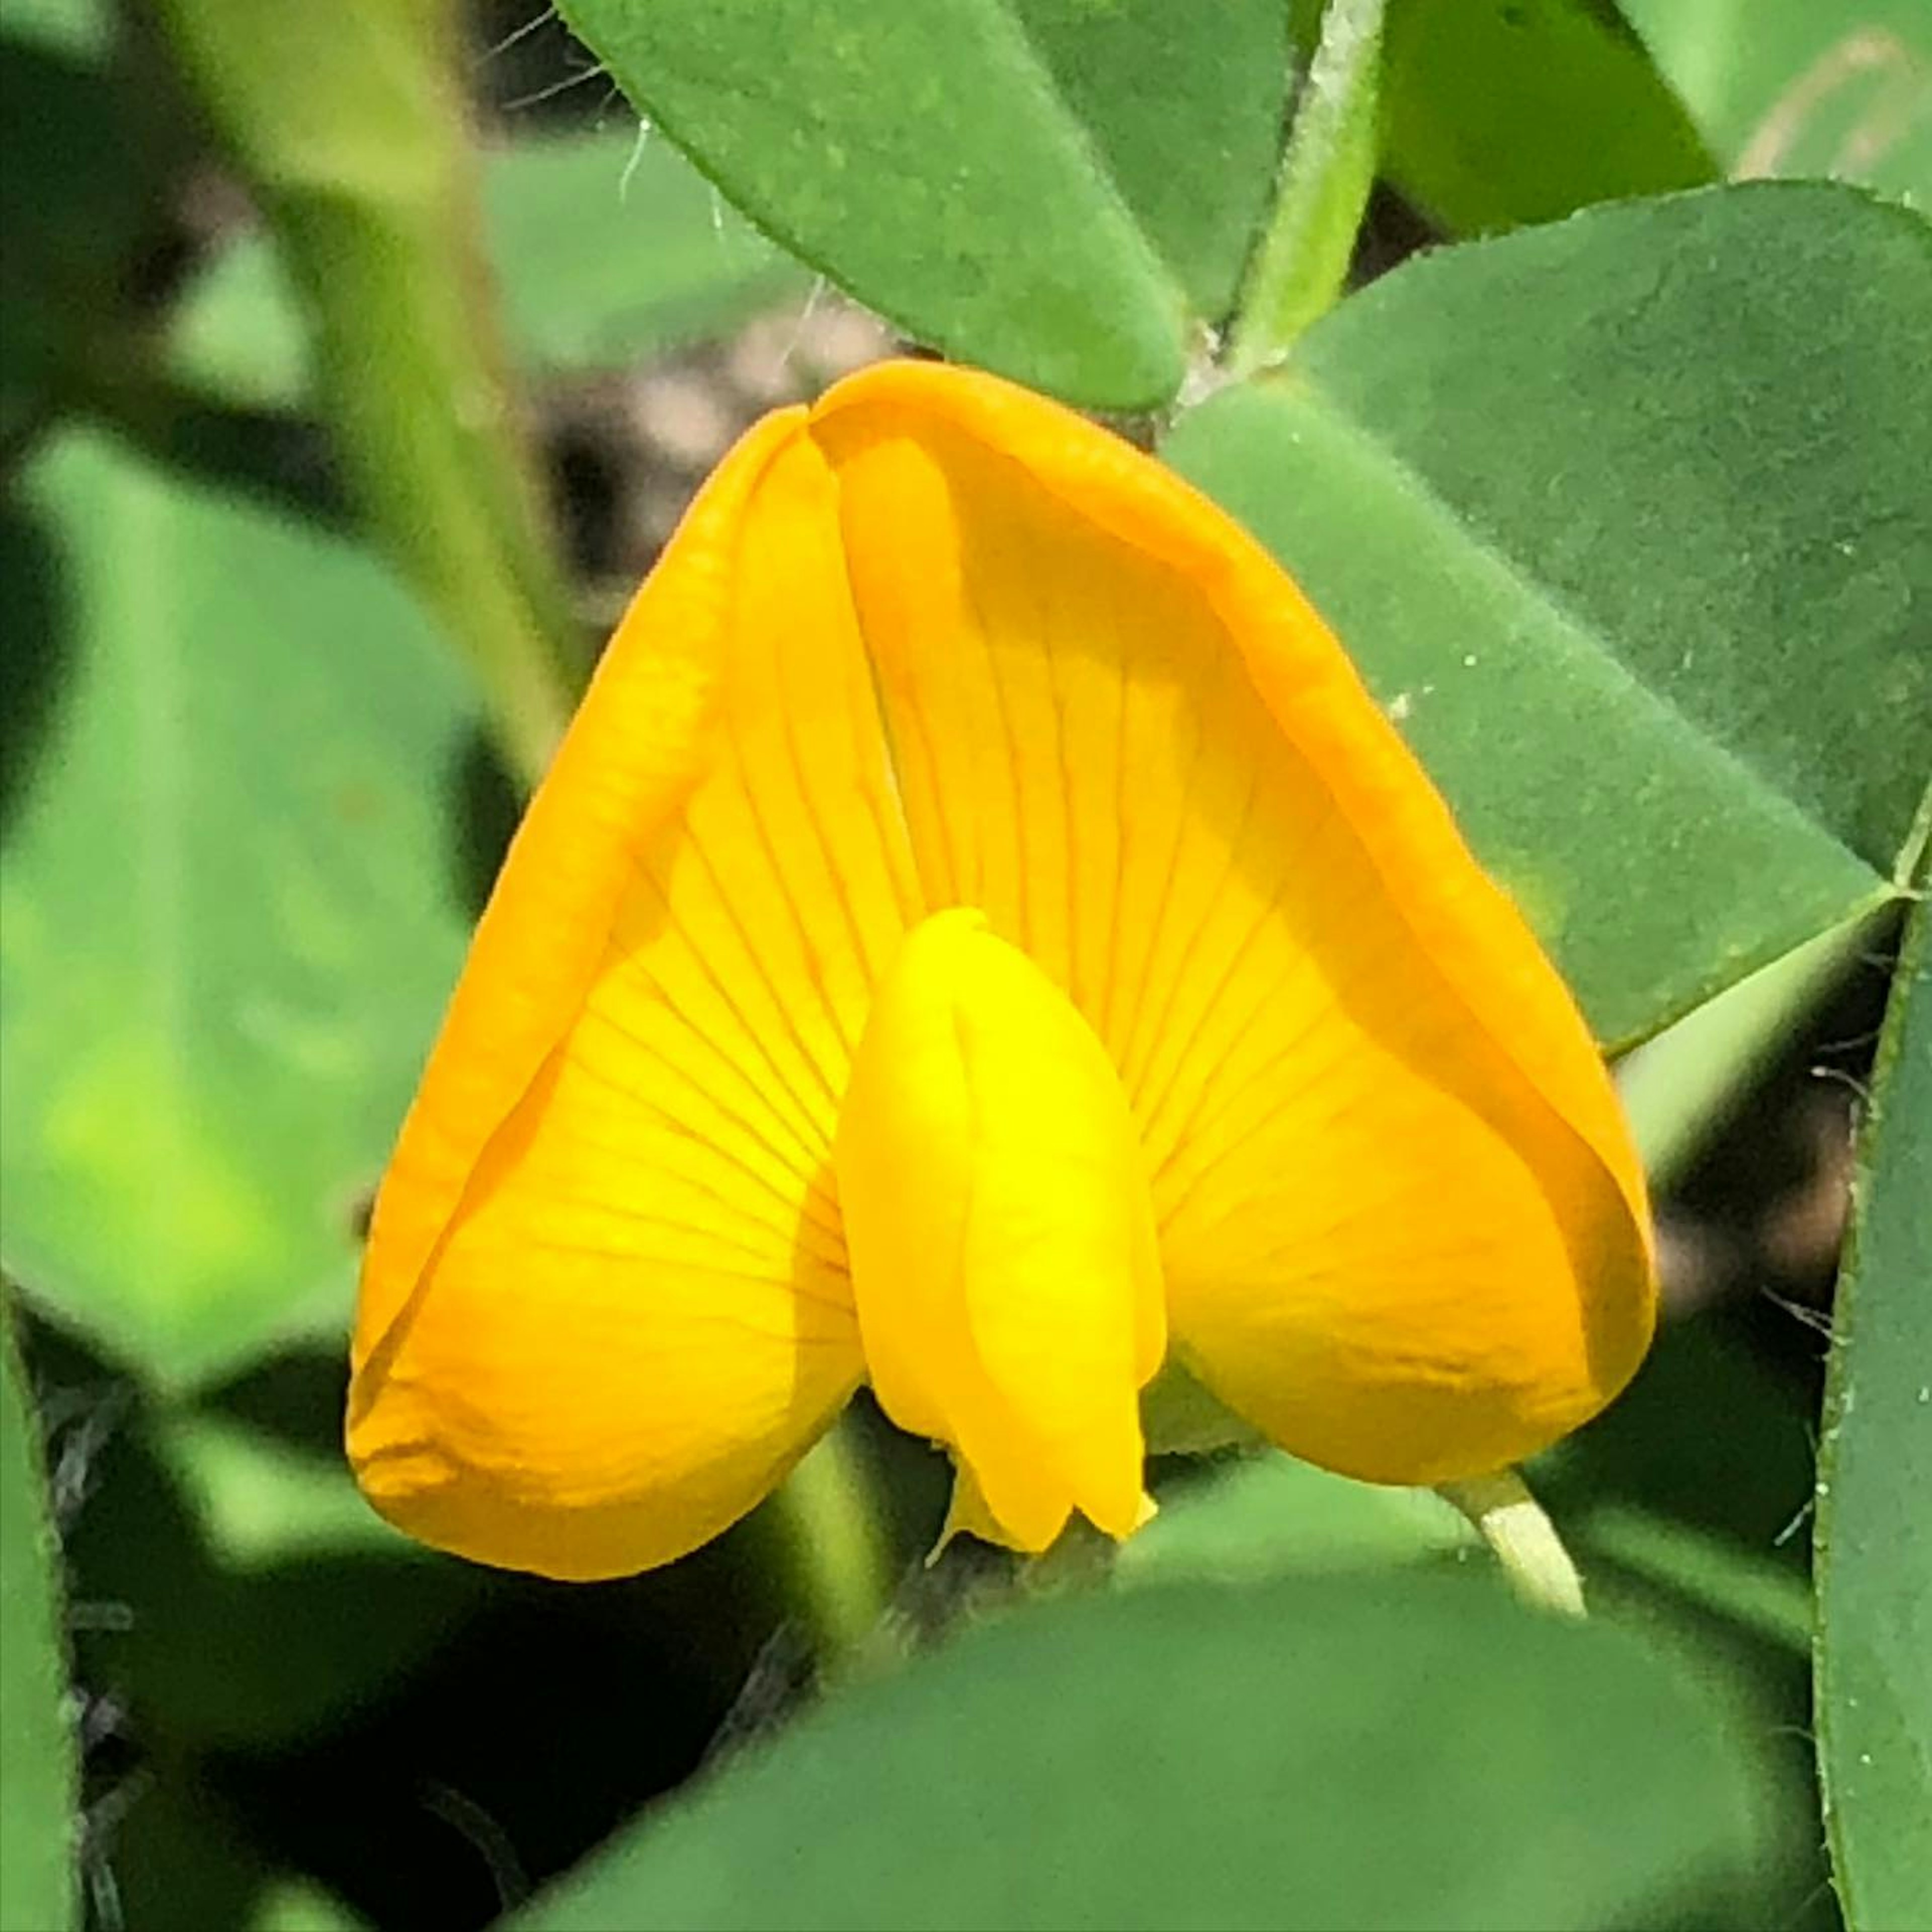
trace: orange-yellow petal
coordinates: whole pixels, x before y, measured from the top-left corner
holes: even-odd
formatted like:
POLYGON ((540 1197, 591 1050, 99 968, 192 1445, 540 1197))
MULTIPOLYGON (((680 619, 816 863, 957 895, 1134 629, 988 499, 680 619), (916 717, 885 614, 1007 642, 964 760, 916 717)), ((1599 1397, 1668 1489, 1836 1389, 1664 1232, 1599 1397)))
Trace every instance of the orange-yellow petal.
POLYGON ((1442 807, 1293 586, 1218 512, 1151 461, 1054 406, 964 371, 898 364, 761 424, 724 463, 634 605, 512 852, 379 1201, 357 1328, 350 1451, 376 1504, 418 1535, 488 1561, 580 1576, 639 1568, 690 1548, 750 1506, 808 1443, 862 1373, 861 1328, 890 1408, 958 1444, 1013 1540, 1036 1544, 1073 1505, 1118 1528, 1138 1446, 1119 1415, 1159 1351, 1143 1239, 1122 1301, 1119 1231, 1153 1220, 1180 1352, 1213 1388, 1291 1449, 1361 1476, 1439 1480, 1518 1456, 1582 1420, 1627 1378, 1648 1337, 1651 1273, 1641 1183, 1608 1085, 1575 1011, 1515 913, 1471 862, 1442 807), (954 1088, 850 1072, 855 1043, 950 1001, 980 1046, 960 1058, 957 1091, 1002 1096, 984 1118, 929 1126, 933 1164, 900 1198, 869 1172, 903 1156, 887 1126, 954 1088), (913 1210, 997 1231, 926 1313, 902 1268, 862 1266, 856 1312, 844 1238, 922 1260, 913 1210), (922 917, 952 905, 984 908, 975 970, 873 996, 922 917), (1061 1275, 1034 1265, 1028 1150, 1105 1184, 1047 1227, 1061 1275), (856 1187, 841 1220, 830 1170, 840 1121, 842 1171, 856 1187))
POLYGON ((902 364, 850 379, 814 409, 811 432, 837 472, 843 538, 922 884, 929 904, 975 905, 1071 997, 1120 1070, 1149 1162, 1172 1330, 1184 1356, 1212 1389, 1290 1450, 1352 1474, 1404 1483, 1447 1480, 1519 1458, 1578 1424, 1621 1388, 1648 1345, 1654 1295, 1642 1183, 1610 1085, 1576 1008, 1515 910, 1470 858, 1442 804, 1296 586, 1225 515, 1157 464, 1066 411, 989 377, 902 364))
POLYGON ((1143 1513, 1138 1394, 1166 1352, 1158 1258, 1138 1142, 1114 1069, 1084 1020, 1030 960, 990 932, 980 914, 956 909, 933 915, 910 934, 878 992, 855 1062, 837 1130, 836 1162, 866 1363, 882 1406, 903 1427, 950 1446, 1004 1540, 1023 1550, 1046 1548, 1076 1508, 1116 1538, 1130 1534, 1143 1513))
POLYGON ((362 1284, 348 1442, 360 1481, 377 1508, 423 1539, 495 1564, 580 1578, 635 1570, 692 1548, 751 1507, 801 1453, 859 1381, 862 1366, 828 1161, 839 1098, 875 980, 915 911, 916 891, 839 552, 834 480, 795 410, 766 419, 715 476, 627 616, 513 846, 380 1195, 362 1284))

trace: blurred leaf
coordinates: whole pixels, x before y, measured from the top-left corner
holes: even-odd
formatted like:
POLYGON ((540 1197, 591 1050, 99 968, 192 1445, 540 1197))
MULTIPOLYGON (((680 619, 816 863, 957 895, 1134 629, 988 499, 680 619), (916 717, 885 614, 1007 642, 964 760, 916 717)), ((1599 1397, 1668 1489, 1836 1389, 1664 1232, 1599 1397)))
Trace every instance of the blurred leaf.
POLYGON ((1342 305, 1303 338, 1280 376, 1223 392, 1178 424, 1168 458, 1244 520, 1306 586, 1448 796, 1480 856, 1516 896, 1609 1044, 1637 1040, 1762 963, 1886 897, 1932 754, 1932 674, 1919 609, 1932 577, 1932 228, 1850 190, 1796 184, 1738 188, 1588 212, 1563 224, 1421 257, 1342 305))
POLYGON ((566 0, 560 10, 632 100, 763 227, 914 338, 1080 403, 1120 408, 1150 407, 1173 394, 1182 377, 1189 314, 1212 320, 1227 309, 1265 198, 1278 140, 1288 67, 1285 0, 1226 0, 1211 8, 1176 8, 1162 0, 962 0, 961 4, 850 0, 832 16, 815 0, 566 0))
POLYGON ((0 283, 0 448, 11 445, 84 380, 104 338, 131 324, 128 284, 136 250, 158 215, 164 172, 150 154, 131 166, 126 102, 112 78, 64 48, 14 39, 0 37, 0 233, 5 236, 6 274, 0 283))
POLYGON ((1592 202, 1702 185, 1718 172, 1692 119, 1636 35, 1602 0, 1396 0, 1390 11, 1384 82, 1384 171, 1396 187, 1436 222, 1454 232, 1480 232, 1556 220, 1592 202))
POLYGON ((1400 1564, 1471 1546, 1474 1534, 1464 1516, 1432 1491, 1360 1483, 1274 1452, 1214 1465, 1160 1494, 1159 1515, 1120 1549, 1114 1558, 1114 1576, 1127 1584, 1205 1577, 1233 1582, 1400 1564))
POLYGON ((164 1403, 142 1410, 102 1454, 97 1484, 71 1538, 74 1574, 91 1598, 124 1606, 126 1626, 89 1640, 84 1654, 92 1676, 128 1704, 141 1735, 170 1749, 272 1749, 310 1740, 392 1683, 446 1638, 490 1584, 489 1573, 439 1558, 392 1532, 363 1504, 339 1455, 317 1459, 218 1418, 164 1403))
POLYGON ((1835 1301, 1830 1384, 1818 1482, 1819 1743, 1834 1862, 1846 1920, 1855 1932, 1932 1922, 1932 1525, 1924 1508, 1932 1490, 1932 919, 1922 901, 1910 919, 1880 1050, 1872 1103, 1862 1133, 1852 1247, 1835 1301))
POLYGON ((34 45, 81 61, 100 61, 109 53, 115 28, 112 0, 0 0, 0 36, 16 42, 34 45))
POLYGON ((34 1932, 62 1932, 78 1923, 75 1862, 79 1816, 77 1761, 69 1714, 68 1675, 60 1624, 59 1549, 48 1517, 39 1428, 13 1340, 10 1307, 0 1301, 0 1780, 6 1794, 0 1808, 0 1926, 34 1932))
POLYGON ((1594 1575, 1596 1562, 1605 1560, 1660 1587, 1682 1600, 1801 1657, 1808 1653, 1813 1630, 1810 1594, 1803 1578, 1790 1568, 1729 1541, 1639 1510, 1612 1507, 1592 1512, 1580 1525, 1564 1526, 1587 1574, 1594 1575))
POLYGON ((665 141, 637 136, 522 143, 488 157, 483 182, 487 244, 500 278, 511 348, 530 365, 544 369, 616 365, 724 332, 771 304, 806 296, 808 274, 722 205, 714 191, 665 141))
POLYGON ((176 308, 169 323, 169 373, 212 399, 238 409, 291 410, 311 405, 314 376, 312 350, 298 300, 272 241, 265 235, 253 232, 229 244, 201 272, 176 308))
POLYGON ((316 530, 171 478, 103 439, 74 432, 47 447, 28 473, 24 502, 44 536, 37 580, 5 582, 7 652, 46 652, 64 669, 38 746, 6 746, 8 767, 26 766, 1 868, 0 1143, 8 1265, 40 1301, 93 1335, 113 1357, 166 1384, 190 1383, 251 1359, 281 1334, 343 1320, 358 1240, 358 1203, 376 1177, 460 953, 464 931, 446 799, 470 728, 461 682, 409 598, 364 553, 316 530))
MULTIPOLYGON (((538 371, 620 366, 728 331, 764 308, 806 293, 808 276, 722 206, 712 190, 665 142, 649 140, 640 151, 632 136, 596 136, 522 142, 486 155, 482 187, 486 248, 502 298, 510 352, 520 364, 538 371)), ((178 309, 172 336, 173 366, 181 379, 244 406, 296 408, 310 402, 314 375, 302 311, 271 238, 260 234, 244 238, 221 254, 178 309)))
POLYGON ((422 1560, 422 1550, 380 1519, 363 1500, 338 1453, 322 1459, 223 1418, 188 1410, 157 1423, 156 1448, 214 1559, 236 1571, 261 1571, 280 1564, 346 1555, 422 1560))
POLYGON ((100 398, 100 420, 118 436, 179 478, 194 479, 344 533, 360 535, 360 519, 348 500, 325 426, 316 419, 278 410, 230 406, 197 387, 152 372, 151 365, 131 385, 100 398))
POLYGON ((1682 1527, 1748 1562, 1772 1564, 1802 1582, 1804 1569, 1802 1529, 1808 1513, 1815 1471, 1808 1394, 1754 1346, 1735 1310, 1720 1306, 1665 1322, 1635 1382, 1609 1409, 1538 1460, 1532 1471, 1537 1492, 1559 1523, 1580 1525, 1586 1537, 1598 1519, 1639 1513, 1668 1528, 1682 1527))
POLYGON ((1932 14, 1922 0, 1754 0, 1748 8, 1732 0, 1622 0, 1623 7, 1727 167, 1740 175, 1828 175, 1913 198, 1922 208, 1932 207, 1932 14))
POLYGON ((248 1921, 247 1932, 362 1932, 368 1922, 332 1894, 307 1880, 284 1879, 271 1881, 254 1904, 248 1921))
POLYGON ((58 574, 58 555, 45 529, 10 494, 0 496, 0 841, 3 841, 28 791, 34 754, 50 729, 68 667, 58 574))
POLYGON ((112 1905, 96 1922, 140 1928, 140 1932, 204 1932, 246 1927, 252 1905, 271 1878, 262 1857, 219 1788, 218 1774, 206 1760, 172 1751, 157 1754, 149 1765, 118 1784, 108 1800, 113 1823, 103 1883, 112 1905))
POLYGON ((1762 1797, 1753 1756, 1706 1691, 1619 1631, 1535 1617, 1484 1581, 1315 1578, 1246 1590, 1184 1585, 1052 1604, 969 1633, 893 1680, 854 1687, 535 1904, 516 1922, 536 1932, 700 1928, 1192 1928, 1416 1926, 1496 1932, 1629 1924, 1706 1887, 1743 1883, 1757 1850, 1762 1797))

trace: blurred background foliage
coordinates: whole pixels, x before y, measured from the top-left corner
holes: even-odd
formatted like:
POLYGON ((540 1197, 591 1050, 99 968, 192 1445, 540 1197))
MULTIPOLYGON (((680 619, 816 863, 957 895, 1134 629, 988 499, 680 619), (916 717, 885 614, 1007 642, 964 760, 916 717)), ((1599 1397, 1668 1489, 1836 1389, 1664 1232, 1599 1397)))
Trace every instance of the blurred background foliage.
POLYGON ((1403 1925, 1887 1928, 1932 1918, 1928 1530, 1932 1025, 1922 927, 1894 972, 1932 768, 1931 30, 1912 0, 1362 0, 846 4, 811 0, 349 0, 319 15, 258 0, 0 0, 0 1146, 13 1360, 0 1388, 1 1920, 10 1929, 646 1925, 1403 1925), (958 1546, 923 1570, 946 1486, 932 1458, 862 1409, 840 1438, 861 1604, 880 1568, 891 1604, 804 1717, 842 1617, 794 1498, 662 1574, 593 1587, 486 1574, 408 1546, 362 1508, 339 1459, 343 1327, 370 1193, 504 842, 602 638, 702 474, 754 414, 908 344, 994 367, 1112 418, 1227 504, 1307 585, 1567 970, 1622 1072, 1660 1196, 1669 1319, 1629 1397, 1532 1472, 1592 1579, 1596 1620, 1572 1630, 1518 1610, 1433 1496, 1353 1485, 1277 1458, 1164 1469, 1162 1515, 1098 1592, 958 1546), (1288 243, 1258 248, 1288 124, 1282 195, 1288 243), (1859 1166, 1855 1258, 1834 1287, 1859 1166))

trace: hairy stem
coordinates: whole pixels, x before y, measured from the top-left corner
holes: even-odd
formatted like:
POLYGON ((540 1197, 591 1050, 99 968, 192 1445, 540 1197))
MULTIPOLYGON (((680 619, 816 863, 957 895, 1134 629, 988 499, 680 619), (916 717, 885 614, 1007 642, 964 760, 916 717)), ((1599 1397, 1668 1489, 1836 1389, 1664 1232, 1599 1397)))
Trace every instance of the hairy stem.
POLYGON ((1297 99, 1270 215, 1249 268, 1231 335, 1226 366, 1234 376, 1248 376, 1280 360, 1301 332, 1334 304, 1343 290, 1376 165, 1378 81, 1384 0, 1327 0, 1315 52, 1297 99))

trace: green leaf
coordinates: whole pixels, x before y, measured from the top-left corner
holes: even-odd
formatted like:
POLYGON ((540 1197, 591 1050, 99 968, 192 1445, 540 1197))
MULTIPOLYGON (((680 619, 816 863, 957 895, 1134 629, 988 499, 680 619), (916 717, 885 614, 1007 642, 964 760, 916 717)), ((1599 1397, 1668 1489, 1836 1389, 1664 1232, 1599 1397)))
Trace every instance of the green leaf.
POLYGON ((1932 207, 1932 16, 1922 0, 1754 0, 1748 8, 1732 0, 1622 0, 1624 8, 1728 169, 1743 175, 1828 175, 1913 198, 1922 208, 1932 207))
POLYGON ((68 1676, 60 1626, 59 1550, 49 1520, 38 1426, 14 1342, 10 1306, 0 1301, 0 1778, 6 1797, 0 1808, 0 1926, 60 1932, 78 1924, 76 1857, 79 1814, 77 1758, 68 1710, 68 1676))
POLYGON ((1220 0, 1210 12, 1177 8, 1168 0, 1010 0, 1010 8, 1119 196, 1201 318, 1216 320, 1230 310, 1266 206, 1279 152, 1290 73, 1288 22, 1296 0, 1220 0))
MULTIPOLYGON (((765 308, 806 293, 808 275, 721 206, 715 194, 664 142, 622 134, 524 141, 486 155, 482 188, 487 250, 500 290, 510 351, 523 367, 538 373, 623 365, 723 332, 765 308)), ((170 340, 174 372, 183 380, 241 406, 296 408, 309 402, 314 374, 302 310, 272 239, 262 234, 247 238, 220 256, 177 309, 170 340)))
POLYGON ((1474 1532, 1457 1510, 1432 1491, 1356 1482, 1276 1452, 1214 1464, 1160 1494, 1159 1515, 1119 1550, 1114 1562, 1116 1578, 1126 1583, 1208 1578, 1236 1581, 1396 1565, 1472 1547, 1474 1532))
POLYGON ((1383 168, 1389 179, 1434 220, 1454 232, 1482 232, 1553 220, 1595 202, 1702 185, 1716 172, 1695 124, 1615 9, 1591 0, 1395 0, 1390 10, 1383 89, 1383 168))
POLYGON ((1913 215, 1836 187, 1766 184, 1594 210, 1562 224, 1421 257, 1343 304, 1305 335, 1280 376, 1224 392, 1181 422, 1165 447, 1168 459, 1240 518, 1304 584, 1448 796, 1479 855, 1515 893, 1610 1045, 1641 1039, 1736 979, 1888 896, 1932 754, 1932 658, 1924 646, 1922 605, 1932 576, 1932 230, 1913 215))
POLYGON ((461 681, 410 598, 364 553, 336 538, 171 478, 100 436, 72 432, 44 450, 25 478, 22 518, 2 527, 9 690, 43 694, 8 719, 6 843, 1 868, 0 1151, 7 1266, 39 1300, 89 1333, 114 1357, 166 1383, 191 1383, 249 1360, 279 1335, 342 1321, 358 1242, 358 1205, 376 1178, 460 954, 465 927, 451 820, 472 728, 461 681))
POLYGON ((1176 9, 1164 0, 849 0, 832 16, 817 0, 566 0, 560 10, 630 98, 762 227, 914 338, 1076 402, 1126 409, 1156 405, 1175 392, 1183 374, 1189 316, 1216 320, 1228 307, 1268 190, 1288 72, 1286 0, 1225 0, 1211 8, 1176 9))
POLYGON ((1847 1922, 1855 1932, 1932 1922, 1932 1644, 1928 1644, 1927 1610, 1932 1603, 1932 1528, 1924 1505, 1932 1490, 1932 918, 1922 900, 1912 914, 1880 1046, 1872 1102, 1862 1133, 1852 1245, 1835 1300, 1830 1376, 1818 1483, 1818 1737, 1834 1865, 1847 1922))
POLYGON ((1216 1928, 1419 1925, 1487 1932, 1630 1924, 1702 1887, 1738 1883, 1750 1870, 1762 1814, 1754 1760, 1706 1691, 1620 1631, 1537 1618, 1475 1578, 1312 1578, 1246 1589, 1186 1585, 1059 1601, 971 1631, 894 1679, 856 1686, 541 1898, 514 1922, 531 1932, 770 1928, 1216 1928))

